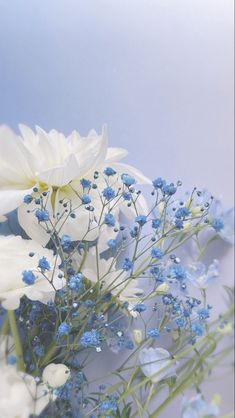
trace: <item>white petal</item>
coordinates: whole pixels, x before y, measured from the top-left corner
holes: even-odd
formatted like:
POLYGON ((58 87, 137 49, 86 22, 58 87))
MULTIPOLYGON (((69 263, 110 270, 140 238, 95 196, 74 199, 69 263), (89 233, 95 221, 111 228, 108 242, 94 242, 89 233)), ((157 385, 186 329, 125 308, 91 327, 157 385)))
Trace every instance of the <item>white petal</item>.
POLYGON ((106 156, 107 150, 107 133, 105 125, 102 130, 101 137, 94 133, 90 132, 87 138, 81 138, 79 142, 79 147, 77 148, 76 157, 79 163, 81 170, 81 176, 88 175, 90 172, 93 176, 94 171, 104 162, 106 156))
POLYGON ((0 297, 1 303, 4 308, 5 309, 10 310, 14 310, 18 308, 20 304, 20 298, 23 296, 24 292, 18 289, 15 289, 15 290, 3 292, 0 293, 0 297))
POLYGON ((31 209, 35 209, 35 207, 30 205, 24 204, 22 204, 18 209, 18 220, 20 225, 24 230, 29 237, 44 246, 49 242, 50 236, 44 229, 45 225, 39 223, 37 217, 36 219, 35 212, 33 212, 27 213, 27 211, 31 209))
POLYGON ((0 200, 1 204, 0 209, 0 215, 8 214, 22 204, 24 196, 31 193, 33 189, 27 189, 25 190, 0 190, 0 200))
POLYGON ((0 168, 1 172, 0 177, 1 179, 1 175, 6 176, 5 170, 9 169, 11 176, 15 173, 15 180, 16 184, 23 184, 33 178, 32 165, 32 156, 24 145, 22 138, 14 134, 8 127, 3 125, 4 126, 0 126, 0 168))
POLYGON ((60 235, 66 234, 70 236, 72 240, 82 240, 93 241, 97 239, 99 231, 98 225, 94 220, 90 219, 90 215, 88 211, 86 211, 82 208, 74 212, 76 213, 76 218, 69 217, 65 223, 60 231, 60 235))
POLYGON ((61 166, 54 167, 43 172, 39 173, 38 178, 43 182, 44 182, 49 185, 53 186, 62 187, 67 185, 70 181, 79 176, 80 172, 80 170, 78 162, 76 158, 72 153, 64 162, 61 166))
POLYGON ((117 161, 127 156, 128 155, 128 151, 126 149, 120 148, 109 147, 107 150, 106 158, 105 159, 105 163, 109 164, 117 161))
POLYGON ((162 348, 155 348, 152 347, 148 348, 144 348, 140 351, 139 356, 142 371, 146 376, 151 378, 152 381, 156 383, 163 379, 175 374, 175 365, 170 365, 171 359, 170 353, 166 350, 162 348))
POLYGON ((149 211, 146 200, 142 194, 140 194, 137 199, 134 208, 133 204, 129 207, 127 204, 129 203, 125 201, 122 201, 122 202, 119 206, 121 213, 130 220, 133 220, 133 217, 138 216, 136 215, 136 211, 137 209, 137 213, 143 215, 148 216, 146 215, 150 212, 149 211))

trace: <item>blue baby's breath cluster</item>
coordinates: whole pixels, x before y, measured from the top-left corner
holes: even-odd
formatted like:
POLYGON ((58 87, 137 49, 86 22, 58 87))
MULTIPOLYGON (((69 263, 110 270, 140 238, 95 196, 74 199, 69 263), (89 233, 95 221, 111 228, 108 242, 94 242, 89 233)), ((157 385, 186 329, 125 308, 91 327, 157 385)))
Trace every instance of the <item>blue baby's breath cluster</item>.
MULTIPOLYGON (((139 203, 143 200, 142 192, 138 189, 136 179, 127 173, 118 174, 114 167, 108 166, 101 172, 95 171, 92 178, 80 179, 81 195, 73 188, 76 198, 76 206, 67 196, 61 199, 51 218, 49 206, 55 197, 56 189, 44 190, 42 185, 33 188, 32 193, 24 196, 23 201, 27 207, 27 212, 49 237, 47 249, 52 251, 55 261, 54 266, 45 254, 37 258, 37 253, 29 252, 28 257, 37 260, 35 270, 25 268, 21 273, 22 286, 29 288, 34 286, 35 295, 31 298, 27 292, 22 293, 19 307, 15 310, 14 329, 8 326, 6 309, 2 308, 1 316, 5 322, 4 334, 12 334, 16 341, 17 350, 13 357, 8 354, 8 362, 16 362, 21 370, 35 377, 36 384, 40 386, 43 382, 43 370, 52 363, 66 365, 71 372, 66 382, 56 387, 49 385, 50 401, 40 414, 39 418, 107 418, 158 417, 170 401, 182 390, 194 387, 200 393, 200 384, 211 371, 216 350, 221 339, 230 332, 231 311, 222 314, 217 318, 210 303, 209 290, 211 285, 217 282, 219 274, 219 262, 213 259, 208 267, 201 261, 209 244, 221 237, 230 242, 232 227, 227 219, 229 214, 221 210, 221 204, 205 190, 193 189, 191 193, 181 193, 181 180, 175 184, 158 177, 152 181, 151 202, 149 209, 139 203), (63 232, 64 223, 70 222, 72 229, 78 208, 89 214, 89 221, 83 239, 75 241, 68 233, 63 232), (102 376, 89 376, 89 364, 94 368, 109 351, 116 354, 118 365, 110 363, 110 371, 102 376), (170 395, 152 412, 155 397, 165 383, 170 389, 170 395), (54 296, 42 301, 37 299, 37 292, 41 292, 40 277, 44 278, 54 296), (131 218, 119 217, 119 204, 131 212, 131 218), (193 248, 189 257, 183 256, 189 244, 193 248), (90 233, 94 233, 94 239, 87 239, 90 233)), ((205 407, 205 403, 200 396, 195 403, 184 403, 182 417, 190 416, 191 409, 205 407)), ((218 408, 214 406, 213 411, 215 417, 218 408)))

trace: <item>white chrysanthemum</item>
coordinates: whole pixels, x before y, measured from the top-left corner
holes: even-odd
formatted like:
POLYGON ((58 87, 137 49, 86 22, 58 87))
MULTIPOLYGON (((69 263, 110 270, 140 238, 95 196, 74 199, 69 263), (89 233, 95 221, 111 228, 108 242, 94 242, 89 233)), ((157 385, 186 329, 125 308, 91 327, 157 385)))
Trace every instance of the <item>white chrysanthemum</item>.
POLYGON ((18 308, 20 302, 20 298, 25 295, 32 300, 37 300, 45 303, 54 297, 55 289, 60 289, 63 285, 63 280, 58 278, 58 269, 54 267, 56 258, 53 255, 52 251, 41 247, 38 243, 31 240, 25 240, 18 236, 9 235, 11 236, 0 236, 0 269, 1 273, 0 288, 0 299, 4 308, 12 310, 18 308), (38 262, 43 257, 45 257, 51 266, 51 269, 42 273, 38 267, 38 262), (35 282, 29 285, 23 281, 23 272, 32 272, 35 277, 35 282), (34 256, 30 256, 29 253, 34 253, 34 256))
POLYGON ((35 378, 29 375, 17 371, 16 367, 1 364, 0 383, 0 418, 28 418, 32 414, 40 414, 49 402, 49 394, 47 393, 45 385, 36 385, 35 378))
POLYGON ((95 248, 91 248, 88 253, 85 260, 82 271, 85 277, 91 281, 95 283, 99 282, 101 287, 104 291, 110 291, 113 295, 118 297, 120 301, 124 302, 128 302, 128 307, 132 315, 136 317, 136 312, 133 311, 133 307, 139 302, 139 298, 143 293, 143 289, 137 288, 137 279, 129 278, 128 272, 122 270, 117 268, 115 261, 112 257, 107 260, 99 258, 97 261, 95 248))
POLYGON ((43 371, 42 378, 44 382, 48 385, 53 388, 56 388, 61 386, 64 385, 70 376, 70 369, 66 366, 63 364, 58 364, 52 363, 45 367, 43 371))
MULTIPOLYGON (((102 171, 108 166, 112 166, 117 173, 127 173, 135 177, 138 182, 145 183, 150 181, 142 173, 130 166, 117 162, 127 154, 126 150, 118 148, 108 148, 105 128, 100 136, 94 131, 90 131, 87 137, 80 137, 79 133, 74 131, 67 138, 62 134, 54 130, 47 133, 37 126, 35 134, 29 127, 21 125, 20 128, 22 136, 17 136, 6 126, 0 127, 0 197, 1 203, 0 216, 8 213, 18 207, 18 221, 29 237, 45 245, 49 239, 49 235, 38 222, 33 212, 27 213, 36 207, 22 203, 25 195, 31 193, 36 185, 40 191, 50 191, 50 198, 47 202, 47 208, 51 219, 62 233, 70 235, 73 240, 80 240, 84 237, 88 240, 95 240, 100 232, 97 224, 102 208, 101 200, 96 190, 91 189, 90 194, 95 211, 91 220, 91 214, 81 204, 81 197, 83 190, 79 180, 83 178, 93 180, 94 170, 102 171), (58 224, 57 214, 61 212, 63 208, 59 202, 63 199, 72 202, 73 210, 75 207, 76 219, 70 218, 65 221, 67 214, 63 214, 58 224)), ((146 207, 144 199, 140 196, 137 203, 144 213, 146 207)), ((105 185, 104 176, 100 175, 97 181, 98 186, 102 189, 105 185)), ((127 213, 131 211, 126 204, 117 201, 117 205, 127 213)), ((119 181, 114 182, 116 191, 120 185, 119 181)))
POLYGON ((176 369, 174 364, 171 364, 172 359, 169 352, 162 348, 155 348, 152 347, 148 348, 144 348, 140 351, 139 356, 139 360, 141 369, 145 376, 149 377, 155 383, 167 378, 176 374, 176 369))

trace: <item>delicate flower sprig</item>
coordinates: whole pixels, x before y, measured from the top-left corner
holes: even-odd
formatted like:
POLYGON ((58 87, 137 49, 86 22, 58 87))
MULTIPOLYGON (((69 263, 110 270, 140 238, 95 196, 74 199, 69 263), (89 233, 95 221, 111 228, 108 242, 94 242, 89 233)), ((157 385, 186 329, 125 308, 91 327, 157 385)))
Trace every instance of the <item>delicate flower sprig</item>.
MULTIPOLYGON (((220 342, 229 336, 232 329, 232 307, 216 318, 207 296, 210 286, 219 281, 219 262, 215 259, 207 268, 201 261, 209 245, 219 237, 231 242, 232 232, 231 211, 223 212, 219 203, 207 191, 194 188, 191 193, 181 194, 181 181, 170 183, 159 177, 152 181, 152 202, 148 206, 136 183, 149 181, 139 171, 131 167, 115 161, 124 155, 122 150, 107 148, 105 132, 99 137, 93 131, 85 141, 76 133, 66 139, 54 131, 47 134, 38 128, 36 135, 23 126, 23 137, 18 144, 22 163, 27 161, 23 190, 14 191, 14 204, 10 209, 18 208, 18 220, 31 240, 13 236, 0 237, 1 255, 0 269, 3 276, 0 287, 0 298, 2 306, 2 328, 4 349, 0 359, 11 376, 18 369, 40 394, 27 403, 27 408, 20 418, 34 416, 41 412, 40 418, 59 417, 89 417, 93 418, 120 417, 131 418, 135 416, 155 418, 161 414, 170 402, 189 388, 195 387, 199 392, 201 382, 231 350, 231 346, 221 349, 220 342), (92 360, 99 361, 100 353, 108 349, 116 353, 127 350, 122 366, 92 380, 87 374, 87 367, 92 360), (186 262, 182 254, 190 242, 193 247, 192 258, 186 262), (159 404, 158 394, 167 384, 170 394, 159 404), (60 153, 54 146, 55 136, 59 142, 60 153), (11 335, 13 339, 10 350, 8 340, 11 335), (37 154, 42 156, 42 164, 37 159, 37 154), (31 164, 27 159, 30 154, 32 158, 31 164), (38 408, 43 398, 43 408, 38 408), (92 393, 91 385, 97 389, 92 393), (49 152, 45 156, 45 146, 49 152)), ((207 405, 201 396, 183 405, 182 418, 194 411, 201 418, 207 405)), ((218 409, 211 407, 215 417, 218 409)))

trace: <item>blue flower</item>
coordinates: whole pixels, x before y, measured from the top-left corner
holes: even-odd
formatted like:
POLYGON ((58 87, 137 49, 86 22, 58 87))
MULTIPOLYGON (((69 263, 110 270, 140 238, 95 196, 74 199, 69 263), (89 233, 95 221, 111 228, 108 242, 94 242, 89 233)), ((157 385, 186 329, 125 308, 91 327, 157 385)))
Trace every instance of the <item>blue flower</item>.
POLYGON ((33 350, 36 355, 36 356, 41 357, 43 357, 45 353, 45 349, 44 349, 43 345, 39 344, 41 345, 36 345, 33 349, 33 350))
POLYGON ((83 178, 80 180, 80 184, 82 185, 83 189, 90 189, 91 187, 91 181, 83 178))
POLYGON ((175 213, 175 217, 178 219, 185 218, 187 216, 189 216, 190 212, 188 208, 184 207, 180 207, 180 209, 179 207, 175 213))
POLYGON ((133 311, 140 313, 146 311, 146 309, 147 309, 145 304, 141 303, 137 304, 134 306, 133 311))
POLYGON ((51 268, 49 263, 47 259, 45 259, 47 258, 43 256, 40 260, 39 258, 38 267, 42 270, 40 271, 45 272, 47 270, 49 271, 51 268))
POLYGON ((37 218, 39 222, 45 222, 49 220, 49 212, 46 210, 37 209, 35 213, 35 215, 37 218))
POLYGON ((150 328, 147 333, 148 337, 153 338, 158 338, 160 335, 160 331, 158 329, 154 328, 150 328))
POLYGON ((113 168, 109 167, 106 167, 104 171, 104 174, 108 176, 112 176, 116 174, 116 172, 113 168))
POLYGON ((134 264, 133 263, 129 258, 125 258, 125 259, 122 265, 123 270, 128 271, 132 269, 134 264))
POLYGON ((30 270, 26 271, 23 271, 22 276, 23 276, 22 280, 28 285, 32 285, 34 284, 36 280, 36 275, 35 277, 34 273, 30 270))
POLYGON ((184 328, 184 327, 186 323, 185 319, 183 318, 177 318, 176 321, 177 326, 180 328, 184 328))
POLYGON ((90 203, 91 203, 91 199, 89 195, 87 194, 83 194, 81 197, 82 204, 86 205, 90 203))
POLYGON ((94 329, 93 329, 90 331, 84 332, 80 340, 81 345, 85 346, 83 347, 87 347, 98 346, 100 343, 100 334, 94 329))
POLYGON ((155 229, 159 228, 162 222, 161 219, 157 218, 155 219, 153 219, 152 222, 152 228, 155 229))
POLYGON ((109 213, 105 215, 104 219, 104 223, 109 226, 115 226, 115 220, 114 216, 110 213, 109 213))
POLYGON ((214 199, 209 211, 209 219, 210 223, 213 228, 221 237, 223 239, 227 242, 231 244, 234 244, 234 208, 232 208, 228 210, 224 210, 222 206, 220 201, 216 199, 214 199))
POLYGON ((114 189, 110 187, 106 187, 102 192, 102 194, 106 200, 110 201, 111 200, 116 196, 116 193, 114 189))
POLYGON ((7 364, 11 365, 15 365, 17 363, 17 359, 15 355, 8 355, 7 358, 7 364))
POLYGON ((33 197, 29 194, 28 194, 24 196, 23 201, 24 203, 29 204, 33 201, 33 197))
POLYGON ((139 215, 135 218, 135 222, 136 222, 141 226, 143 226, 147 221, 147 216, 143 215, 139 215))
POLYGON ((161 189, 166 183, 166 181, 159 177, 159 178, 153 180, 152 183, 155 189, 159 188, 161 189))
POLYGON ((137 237, 139 232, 139 229, 136 225, 130 232, 130 234, 132 238, 136 238, 137 237))
POLYGON ((205 308, 201 308, 197 310, 197 313, 200 319, 203 320, 208 319, 210 316, 209 310, 205 308))
POLYGON ((162 298, 163 304, 168 305, 172 304, 173 302, 173 298, 171 294, 167 294, 169 295, 164 295, 162 298))
POLYGON ((71 277, 70 278, 68 283, 68 287, 73 291, 78 293, 84 289, 83 277, 82 273, 77 273, 77 274, 71 277))
POLYGON ((179 230, 184 228, 184 224, 182 219, 176 219, 175 221, 175 225, 178 230, 179 228, 179 230))
POLYGON ((111 239, 107 241, 107 244, 110 249, 116 249, 117 245, 117 241, 115 239, 111 239))
POLYGON ((192 333, 196 335, 197 336, 203 336, 204 332, 204 329, 202 325, 198 322, 194 323, 193 323, 191 327, 191 329, 192 333))
POLYGON ((62 322, 58 328, 58 334, 61 336, 65 336, 69 335, 69 334, 71 330, 71 326, 66 322, 62 322))
POLYGON ((65 234, 63 236, 62 234, 61 240, 61 244, 62 248, 66 250, 69 249, 70 246, 72 241, 70 236, 65 234))
POLYGON ((163 257, 164 253, 160 248, 154 247, 153 247, 151 251, 151 255, 153 259, 154 258, 159 259, 163 257))
POLYGON ((220 218, 214 218, 211 223, 212 228, 217 232, 220 232, 224 227, 224 223, 222 219, 220 218))
POLYGON ((162 190, 164 194, 168 195, 172 195, 176 193, 177 189, 172 182, 171 184, 167 184, 163 185, 162 190))
POLYGON ((89 308, 92 306, 93 306, 94 302, 92 300, 88 299, 85 301, 85 304, 88 309, 89 308))
POLYGON ((129 187, 134 184, 136 183, 136 182, 135 178, 132 177, 128 174, 124 173, 121 175, 121 179, 124 185, 127 185, 125 186, 129 187))
POLYGON ((127 192, 124 192, 123 195, 122 194, 124 200, 129 201, 131 200, 131 195, 132 197, 131 193, 127 192))
POLYGON ((118 407, 117 406, 117 402, 114 400, 105 400, 103 401, 99 404, 100 411, 101 410, 103 412, 111 411, 116 412, 118 407))
POLYGON ((187 279, 187 273, 185 267, 179 264, 175 264, 170 267, 170 273, 171 277, 180 281, 187 279))

